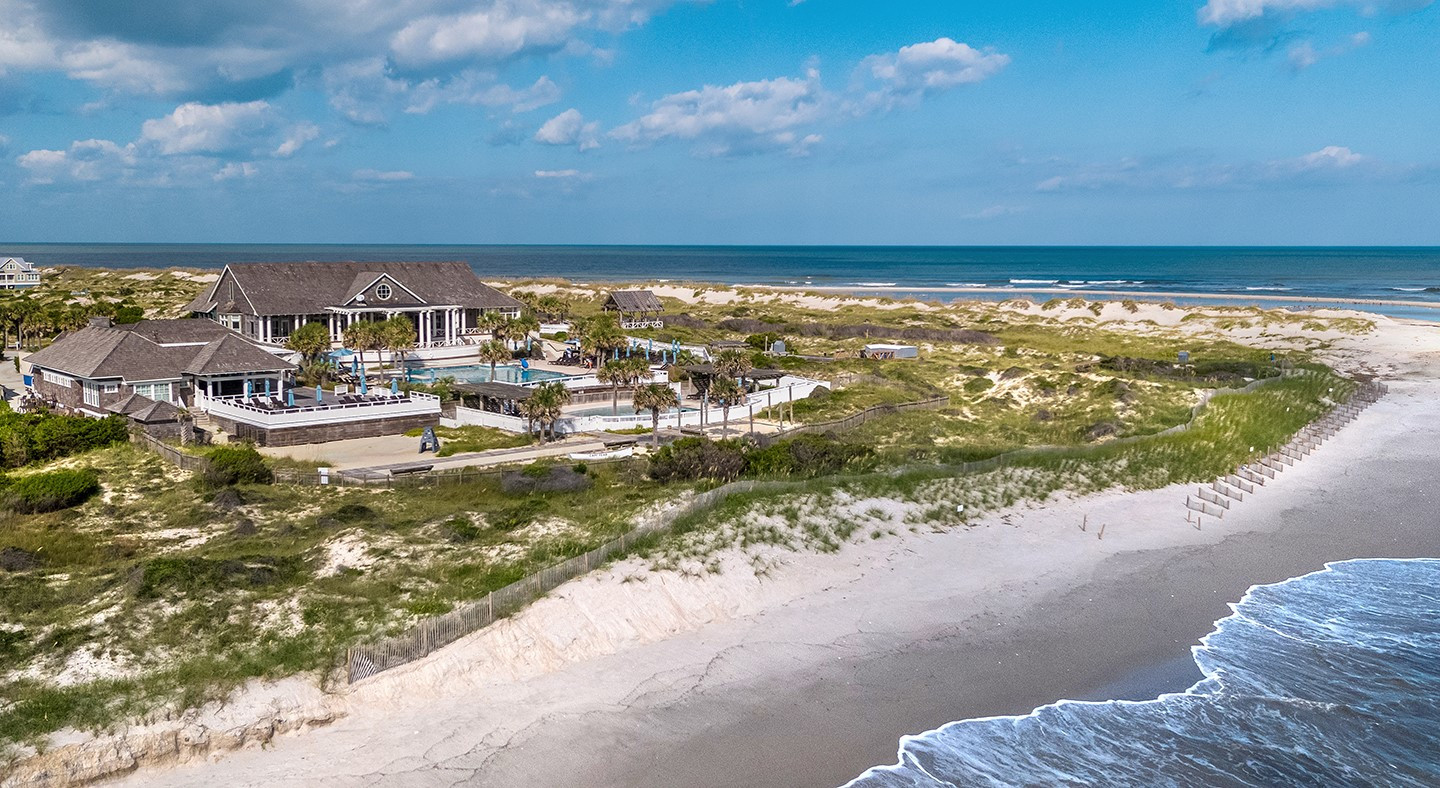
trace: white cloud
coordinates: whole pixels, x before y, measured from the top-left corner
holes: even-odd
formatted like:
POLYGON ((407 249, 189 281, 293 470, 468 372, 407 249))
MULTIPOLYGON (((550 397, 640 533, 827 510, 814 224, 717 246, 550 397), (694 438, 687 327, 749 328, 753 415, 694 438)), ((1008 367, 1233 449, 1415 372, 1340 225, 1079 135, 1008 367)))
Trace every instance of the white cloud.
POLYGON ((1401 180, 1416 175, 1417 167, 1391 165, 1341 146, 1328 146, 1319 150, 1294 157, 1235 163, 1215 163, 1184 156, 1148 158, 1125 158, 1114 162, 1073 165, 1051 162, 1046 166, 1065 168, 1066 172, 1046 177, 1036 183, 1035 190, 1039 192, 1081 191, 1118 188, 1137 190, 1247 189, 1267 185, 1300 185, 1377 180, 1401 180))
POLYGON ((1258 19, 1269 13, 1290 13, 1319 10, 1337 5, 1341 0, 1210 0, 1197 13, 1202 24, 1220 27, 1228 27, 1240 23, 1258 19))
POLYGON ((420 65, 438 62, 471 59, 499 61, 528 50, 551 51, 563 48, 575 29, 587 20, 588 15, 569 3, 559 3, 522 0, 518 2, 502 2, 458 14, 425 16, 410 22, 390 38, 390 49, 398 61, 405 64, 420 65))
POLYGON ((232 162, 227 164, 215 173, 211 178, 217 182, 238 178, 253 178, 259 170, 252 162, 232 162))
POLYGON ((28 182, 34 184, 48 184, 64 181, 90 182, 128 175, 137 164, 137 151, 133 144, 122 147, 109 140, 90 139, 72 143, 67 150, 35 149, 17 157, 17 164, 29 173, 28 182))
POLYGON ((518 89, 506 84, 497 84, 494 73, 469 70, 447 80, 432 78, 408 88, 411 96, 404 112, 411 114, 425 114, 440 104, 465 104, 508 109, 515 113, 523 113, 558 101, 561 94, 559 87, 547 76, 541 76, 529 87, 518 89))
POLYGON ((264 101, 210 105, 193 102, 180 105, 171 114, 161 118, 146 120, 142 126, 140 142, 154 144, 164 155, 185 154, 219 154, 239 151, 252 145, 274 125, 276 114, 271 105, 264 101))
POLYGON ((767 150, 784 150, 793 155, 803 155, 821 139, 819 135, 797 132, 798 128, 817 123, 832 113, 832 98, 822 89, 818 71, 811 69, 804 79, 784 78, 737 83, 727 86, 711 86, 666 96, 653 103, 649 113, 612 131, 610 136, 638 145, 669 139, 696 141, 696 154, 716 156, 767 150))
POLYGON ((962 85, 980 82, 998 73, 1012 61, 1008 55, 991 50, 983 51, 943 36, 935 41, 919 43, 903 47, 897 52, 867 57, 861 62, 860 70, 877 85, 866 97, 868 104, 878 108, 886 108, 899 104, 914 103, 925 97, 962 85))
POLYGON ((540 179, 574 179, 587 180, 591 178, 590 174, 576 169, 565 169, 561 170, 535 170, 534 177, 540 179))
POLYGON ((963 219, 986 221, 1017 214, 1023 213, 1029 210, 1028 206, 1020 206, 997 204, 985 208, 979 211, 962 216, 963 219))
POLYGON ((413 172, 400 170, 394 171, 383 171, 372 169, 363 169, 353 172, 352 177, 355 181, 376 182, 397 182, 415 179, 413 172))
POLYGON ((1343 42, 1322 51, 1316 49, 1312 41, 1304 40, 1292 45, 1287 52, 1287 58, 1291 69, 1297 72, 1305 70, 1325 59, 1340 56, 1369 45, 1371 41, 1371 34, 1362 31, 1346 38, 1343 42))
POLYGON ((598 123, 592 122, 587 123, 582 114, 577 109, 571 108, 546 121, 534 135, 534 140, 542 144, 560 146, 576 146, 582 152, 599 147, 598 136, 598 123))
POLYGON ((293 127, 272 154, 277 157, 288 158, 300 150, 305 144, 318 138, 322 130, 314 124, 306 122, 293 127))

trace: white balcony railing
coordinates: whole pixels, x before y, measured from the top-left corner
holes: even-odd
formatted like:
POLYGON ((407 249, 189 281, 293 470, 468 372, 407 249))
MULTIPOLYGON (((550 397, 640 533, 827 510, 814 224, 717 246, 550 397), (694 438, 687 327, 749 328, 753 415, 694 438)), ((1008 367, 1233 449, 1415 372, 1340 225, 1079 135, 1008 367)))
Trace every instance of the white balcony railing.
POLYGON ((340 395, 330 394, 335 399, 292 407, 263 407, 259 398, 231 397, 197 397, 197 406, 214 416, 270 429, 346 423, 407 416, 430 415, 438 417, 440 410, 439 397, 418 392, 411 392, 407 395, 368 395, 342 403, 340 395))

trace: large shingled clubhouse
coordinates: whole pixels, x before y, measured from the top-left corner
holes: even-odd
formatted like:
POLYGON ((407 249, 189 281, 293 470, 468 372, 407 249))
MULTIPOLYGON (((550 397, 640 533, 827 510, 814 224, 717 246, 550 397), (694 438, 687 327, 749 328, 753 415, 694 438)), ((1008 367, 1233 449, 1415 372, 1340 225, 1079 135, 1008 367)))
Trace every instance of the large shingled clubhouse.
POLYGON ((214 283, 187 308, 191 313, 217 322, 263 345, 282 347, 292 331, 306 323, 319 322, 328 326, 334 347, 340 347, 344 328, 358 321, 381 321, 398 316, 409 317, 416 326, 417 344, 413 358, 423 360, 465 356, 467 346, 479 341, 486 332, 480 323, 482 313, 497 312, 513 318, 521 315, 522 303, 483 283, 465 262, 392 262, 388 263, 314 262, 306 263, 256 263, 228 265, 214 283))

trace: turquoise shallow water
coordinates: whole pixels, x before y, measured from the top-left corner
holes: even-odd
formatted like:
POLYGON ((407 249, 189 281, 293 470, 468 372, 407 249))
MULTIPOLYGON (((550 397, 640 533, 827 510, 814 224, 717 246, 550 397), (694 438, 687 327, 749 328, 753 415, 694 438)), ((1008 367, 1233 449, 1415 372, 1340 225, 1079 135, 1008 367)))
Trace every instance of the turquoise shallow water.
POLYGON ((1254 587, 1193 653, 1204 678, 1186 692, 1146 701, 1060 702, 1021 716, 962 721, 901 741, 898 764, 872 769, 849 784, 855 788, 1040 785, 1177 786, 1440 786, 1440 560, 1374 560, 1339 561, 1325 570, 1278 584, 1254 587))

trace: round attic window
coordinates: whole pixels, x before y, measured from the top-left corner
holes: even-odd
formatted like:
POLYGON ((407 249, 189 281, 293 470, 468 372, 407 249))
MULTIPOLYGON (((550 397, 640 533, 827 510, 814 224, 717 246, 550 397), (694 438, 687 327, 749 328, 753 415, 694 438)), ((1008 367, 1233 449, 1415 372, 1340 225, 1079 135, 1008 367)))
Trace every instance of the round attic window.
POLYGON ((379 299, 384 300, 390 299, 392 295, 392 291, 389 285, 382 283, 376 287, 375 294, 379 299))

